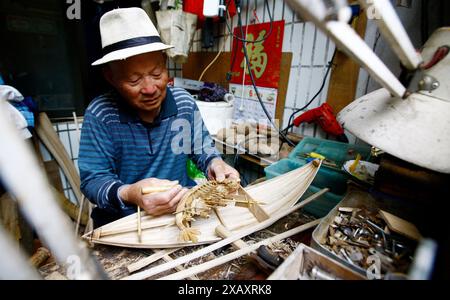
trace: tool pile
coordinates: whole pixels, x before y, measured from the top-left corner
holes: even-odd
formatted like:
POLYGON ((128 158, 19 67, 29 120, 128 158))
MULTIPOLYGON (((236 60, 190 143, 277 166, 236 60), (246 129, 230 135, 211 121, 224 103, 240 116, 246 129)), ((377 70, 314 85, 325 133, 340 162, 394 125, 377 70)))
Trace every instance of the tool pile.
POLYGON ((328 250, 358 269, 367 271, 371 267, 370 272, 375 271, 382 277, 390 273, 402 273, 406 274, 413 259, 414 250, 416 246, 416 242, 390 231, 386 223, 378 211, 370 211, 365 208, 339 207, 339 213, 328 227, 328 234, 325 243, 322 245, 328 250))

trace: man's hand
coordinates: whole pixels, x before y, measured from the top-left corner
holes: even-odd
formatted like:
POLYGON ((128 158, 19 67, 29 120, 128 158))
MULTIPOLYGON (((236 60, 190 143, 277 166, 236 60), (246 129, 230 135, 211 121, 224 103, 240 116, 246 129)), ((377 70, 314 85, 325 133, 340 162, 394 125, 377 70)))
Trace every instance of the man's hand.
POLYGON ((211 180, 216 180, 220 182, 224 180, 225 179, 232 179, 239 180, 240 178, 239 172, 232 167, 225 163, 222 159, 218 158, 214 158, 211 162, 209 167, 208 170, 208 178, 211 180))
POLYGON ((178 203, 189 189, 177 185, 165 192, 160 192, 142 195, 142 187, 157 187, 173 185, 175 182, 167 180, 162 180, 155 178, 147 178, 139 181, 133 184, 123 187, 120 191, 120 197, 126 202, 138 205, 149 214, 155 216, 171 213, 175 211, 178 203))

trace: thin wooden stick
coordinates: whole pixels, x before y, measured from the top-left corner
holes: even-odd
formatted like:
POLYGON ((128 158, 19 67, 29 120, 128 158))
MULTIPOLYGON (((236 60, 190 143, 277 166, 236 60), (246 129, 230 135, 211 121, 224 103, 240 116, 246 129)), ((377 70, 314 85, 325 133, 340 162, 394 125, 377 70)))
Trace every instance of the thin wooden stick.
POLYGON ((316 220, 294 228, 285 232, 269 238, 247 247, 233 252, 218 258, 176 273, 160 278, 158 280, 178 280, 201 273, 207 270, 225 263, 240 257, 258 249, 260 246, 265 245, 276 242, 304 231, 314 227, 320 223, 321 219, 316 220))
POLYGON ((138 237, 139 243, 142 243, 142 236, 141 219, 141 210, 139 204, 137 207, 137 217, 138 233, 138 237))
MULTIPOLYGON (((162 257, 162 259, 166 262, 171 262, 175 260, 173 259, 168 255, 170 254, 167 254, 162 257)), ((185 268, 181 266, 179 266, 175 267, 176 270, 180 272, 183 271, 185 271, 185 268)), ((188 275, 189 279, 194 280, 199 280, 199 278, 195 275, 191 275, 193 276, 189 276, 188 275)))
POLYGON ((148 194, 161 192, 165 192, 171 189, 177 185, 178 185, 178 181, 175 181, 173 184, 164 186, 154 186, 144 187, 141 189, 141 193, 144 194, 148 194))
POLYGON ((81 203, 79 203, 78 214, 76 222, 75 233, 76 236, 78 236, 79 227, 81 220, 85 198, 84 194, 82 194, 81 199, 81 203))
POLYGON ((152 263, 157 261, 162 258, 166 255, 168 255, 181 249, 182 248, 176 248, 174 249, 166 249, 158 251, 154 253, 153 254, 127 266, 128 272, 132 273, 141 269, 151 264, 152 263))
POLYGON ((298 204, 284 211, 281 211, 275 214, 269 219, 240 231, 235 234, 234 235, 184 256, 176 259, 172 262, 157 266, 151 269, 140 272, 121 279, 128 280, 145 279, 168 270, 202 256, 231 243, 241 238, 257 231, 265 228, 273 224, 280 219, 286 216, 304 206, 315 200, 325 193, 329 191, 329 189, 325 188, 309 197, 298 204))

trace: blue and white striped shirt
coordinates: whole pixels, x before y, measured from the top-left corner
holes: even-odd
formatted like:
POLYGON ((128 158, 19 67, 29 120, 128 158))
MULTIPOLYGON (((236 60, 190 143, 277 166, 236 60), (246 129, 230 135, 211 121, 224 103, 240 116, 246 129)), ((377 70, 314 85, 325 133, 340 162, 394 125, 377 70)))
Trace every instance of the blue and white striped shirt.
POLYGON ((192 159, 202 171, 206 172, 210 161, 216 157, 220 157, 204 124, 194 100, 188 92, 180 88, 167 88, 167 95, 162 104, 160 114, 151 124, 141 121, 135 112, 131 110, 117 92, 111 92, 98 97, 93 100, 85 112, 81 136, 79 158, 79 166, 81 181, 81 190, 89 200, 97 205, 92 215, 97 226, 133 213, 136 208, 125 204, 119 199, 117 191, 122 185, 134 183, 145 178, 155 177, 161 179, 178 180, 182 186, 191 186, 196 184, 188 177, 186 166, 188 158, 192 159))

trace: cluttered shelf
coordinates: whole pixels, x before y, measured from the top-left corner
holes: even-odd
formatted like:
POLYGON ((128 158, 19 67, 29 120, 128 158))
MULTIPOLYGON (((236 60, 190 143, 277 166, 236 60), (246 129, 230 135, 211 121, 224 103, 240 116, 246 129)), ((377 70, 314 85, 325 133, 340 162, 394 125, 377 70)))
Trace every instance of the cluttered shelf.
POLYGON ((238 155, 242 158, 253 163, 262 167, 266 167, 274 163, 279 160, 279 155, 275 155, 263 156, 259 154, 249 151, 245 148, 239 145, 232 145, 218 139, 217 136, 212 136, 216 147, 221 153, 226 154, 238 155))
MULTIPOLYGON (((222 128, 217 133, 212 135, 213 140, 218 151, 223 154, 238 156, 260 167, 264 168, 286 157, 294 149, 280 139, 277 133, 268 128, 249 123, 242 123, 240 124, 233 124, 228 128, 222 128)), ((304 137, 294 133, 288 133, 288 137, 294 144, 298 144, 304 137)))

